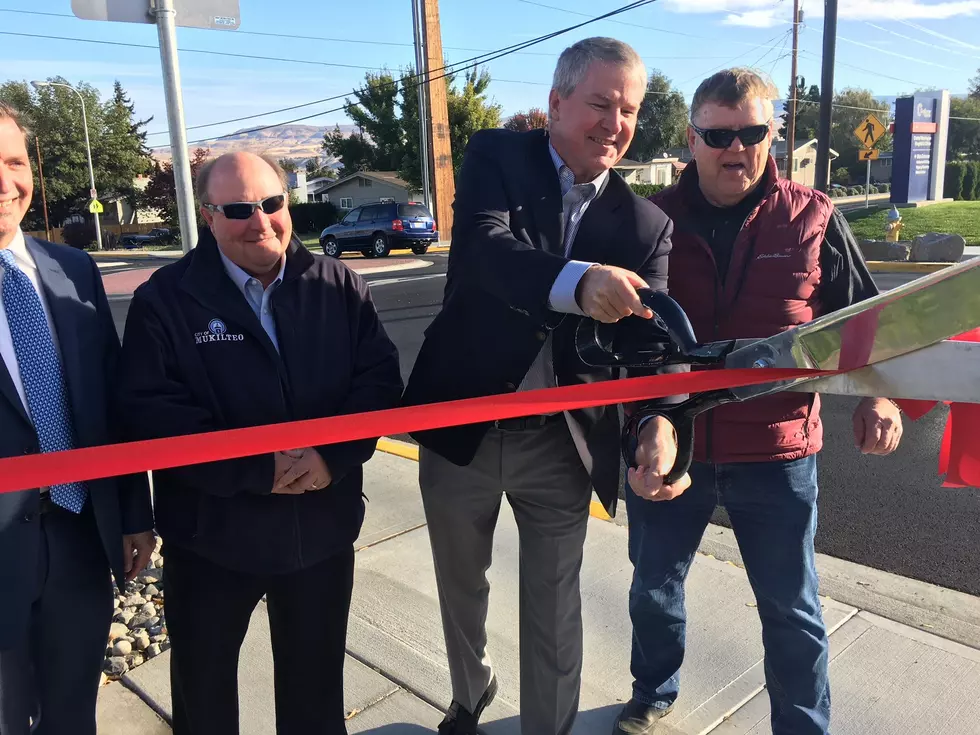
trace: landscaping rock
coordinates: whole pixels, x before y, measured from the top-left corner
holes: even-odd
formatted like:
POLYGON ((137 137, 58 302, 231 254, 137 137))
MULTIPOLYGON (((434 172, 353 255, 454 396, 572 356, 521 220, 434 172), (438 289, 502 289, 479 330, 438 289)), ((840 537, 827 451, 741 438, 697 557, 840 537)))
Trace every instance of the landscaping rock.
POLYGON ((890 242, 877 240, 863 240, 859 244, 866 261, 908 261, 911 250, 911 243, 908 241, 890 242))
POLYGON ((963 256, 966 244, 965 240, 960 234, 938 233, 927 233, 917 237, 912 241, 911 250, 911 260, 917 262, 959 262, 963 256))

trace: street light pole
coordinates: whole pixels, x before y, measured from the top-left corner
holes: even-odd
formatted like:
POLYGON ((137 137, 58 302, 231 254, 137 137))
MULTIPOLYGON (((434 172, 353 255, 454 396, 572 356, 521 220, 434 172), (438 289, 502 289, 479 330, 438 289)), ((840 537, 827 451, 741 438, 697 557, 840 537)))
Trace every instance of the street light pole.
MULTIPOLYGON (((64 87, 73 91, 78 97, 81 103, 83 119, 83 126, 90 179, 90 199, 95 200, 98 198, 95 181, 94 173, 88 129, 86 111, 84 98, 78 90, 69 84, 49 82, 33 81, 32 84, 36 90, 42 87, 64 87)), ((103 251, 103 244, 99 216, 97 212, 93 212, 97 243, 97 250, 103 251)))
POLYGON ((42 156, 39 141, 39 136, 35 135, 35 140, 37 156, 39 182, 42 196, 42 203, 45 222, 45 232, 46 240, 50 241, 51 237, 46 197, 45 185, 43 171, 42 156))

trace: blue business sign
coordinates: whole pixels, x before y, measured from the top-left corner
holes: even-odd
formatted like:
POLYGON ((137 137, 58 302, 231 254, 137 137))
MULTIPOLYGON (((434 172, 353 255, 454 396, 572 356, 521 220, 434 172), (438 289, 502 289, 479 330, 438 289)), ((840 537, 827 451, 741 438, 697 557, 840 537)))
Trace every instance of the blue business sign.
POLYGON ((891 202, 896 203, 908 203, 941 198, 942 171, 935 170, 945 166, 945 140, 948 121, 948 95, 943 92, 930 92, 896 99, 894 130, 894 143, 891 202))

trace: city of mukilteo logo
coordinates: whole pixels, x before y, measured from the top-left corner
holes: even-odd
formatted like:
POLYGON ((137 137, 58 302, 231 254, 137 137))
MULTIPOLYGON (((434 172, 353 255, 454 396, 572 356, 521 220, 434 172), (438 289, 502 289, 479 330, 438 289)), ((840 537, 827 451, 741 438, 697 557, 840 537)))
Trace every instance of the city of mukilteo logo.
POLYGON ((222 320, 215 318, 210 321, 208 325, 208 331, 195 333, 195 340, 196 344, 201 344, 213 342, 240 341, 244 340, 244 334, 229 334, 227 327, 222 320))

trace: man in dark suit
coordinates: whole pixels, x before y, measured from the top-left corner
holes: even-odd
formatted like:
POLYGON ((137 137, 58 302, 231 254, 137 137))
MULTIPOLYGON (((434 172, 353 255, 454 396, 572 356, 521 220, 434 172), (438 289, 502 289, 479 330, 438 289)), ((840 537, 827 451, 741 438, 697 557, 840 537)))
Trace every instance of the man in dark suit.
MULTIPOLYGON (((194 252, 159 270, 135 292, 126 327, 120 381, 120 403, 133 438, 156 438, 394 408, 403 392, 397 352, 381 324, 366 282, 337 259, 313 257, 292 234, 286 176, 275 160, 244 153, 228 153, 207 164, 198 174, 197 191, 208 227, 194 252)), ((355 542, 364 516, 362 465, 375 453, 376 440, 368 439, 175 468, 154 474, 157 523, 163 541, 175 735, 238 732, 238 655, 256 605, 266 596, 275 663, 275 706, 278 733, 346 735, 343 682, 347 622, 353 582, 355 542)))
MULTIPOLYGON (((112 612, 111 570, 120 586, 144 568, 154 547, 152 514, 146 475, 99 480, 0 494, 0 734, 94 735, 97 692, 112 612)), ((0 414, 0 457, 102 445, 117 437, 109 408, 119 343, 97 266, 86 253, 25 236, 19 227, 33 196, 33 180, 26 144, 28 133, 14 110, 0 102, 0 414)))
MULTIPOLYGON (((583 317, 612 323, 632 314, 649 319, 653 314, 639 300, 636 288, 666 289, 671 225, 659 208, 636 195, 612 169, 629 148, 646 85, 646 71, 636 51, 613 39, 593 38, 576 43, 560 56, 549 101, 549 132, 481 131, 471 138, 457 182, 452 244, 443 309, 428 329, 404 397, 409 405, 611 379, 615 372, 586 368, 575 355, 573 333, 583 317)), ((421 488, 435 564, 454 698, 439 732, 443 735, 471 735, 498 687, 486 648, 486 621, 493 533, 503 494, 507 495, 519 526, 521 550, 521 722, 524 735, 561 735, 570 731, 577 712, 582 664, 582 628, 579 577, 592 487, 610 513, 614 513, 622 476, 619 449, 622 422, 617 405, 419 433, 421 488)), ((643 425, 637 471, 629 476, 638 493, 670 469, 676 450, 674 431, 661 416, 643 425)), ((671 498, 686 488, 687 477, 657 492, 657 499, 671 498)))

